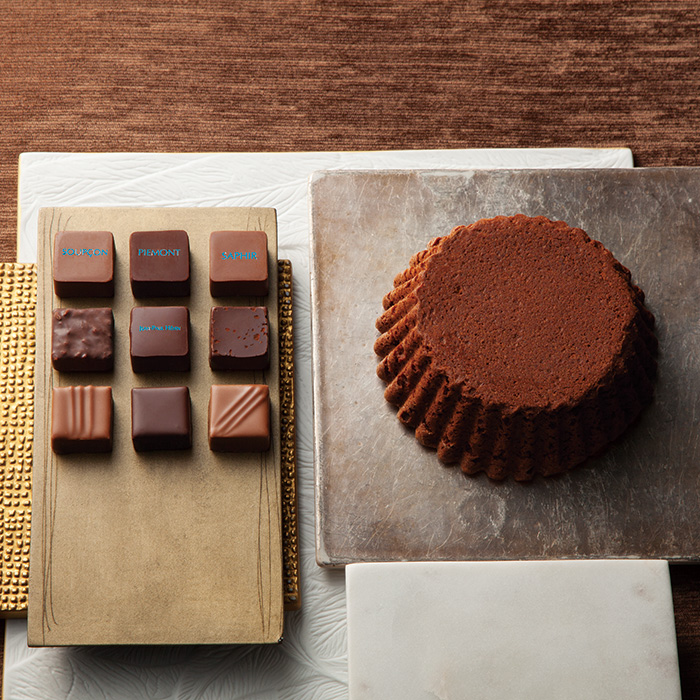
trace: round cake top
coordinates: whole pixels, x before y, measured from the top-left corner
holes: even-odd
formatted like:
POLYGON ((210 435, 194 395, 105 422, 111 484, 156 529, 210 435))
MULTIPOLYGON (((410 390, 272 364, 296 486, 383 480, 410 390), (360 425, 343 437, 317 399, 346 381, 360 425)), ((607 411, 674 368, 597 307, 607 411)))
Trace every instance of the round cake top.
POLYGON ((434 360, 453 383, 461 383, 465 390, 489 403, 507 406, 550 408, 576 401, 602 380, 614 365, 636 314, 635 293, 627 272, 599 242, 591 240, 584 231, 541 217, 515 216, 481 220, 471 225, 457 227, 437 245, 436 252, 426 261, 423 281, 418 287, 418 329, 434 360))

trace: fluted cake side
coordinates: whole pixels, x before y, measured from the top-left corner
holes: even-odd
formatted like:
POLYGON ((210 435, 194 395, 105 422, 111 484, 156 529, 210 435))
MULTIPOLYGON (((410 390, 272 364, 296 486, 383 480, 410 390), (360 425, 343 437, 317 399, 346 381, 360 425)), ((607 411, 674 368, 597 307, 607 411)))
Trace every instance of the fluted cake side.
POLYGON ((631 274, 603 245, 579 229, 541 217, 515 216, 481 220, 469 226, 458 226, 447 236, 432 240, 426 249, 413 256, 407 269, 395 277, 393 289, 383 298, 384 311, 375 324, 381 333, 374 350, 382 359, 376 373, 387 384, 385 399, 398 407, 398 419, 413 429, 420 443, 436 450, 441 462, 459 465, 468 475, 484 471, 491 479, 531 480, 536 474, 549 475, 567 471, 604 450, 632 424, 653 396, 657 346, 653 316, 644 305, 644 293, 631 282, 631 274))

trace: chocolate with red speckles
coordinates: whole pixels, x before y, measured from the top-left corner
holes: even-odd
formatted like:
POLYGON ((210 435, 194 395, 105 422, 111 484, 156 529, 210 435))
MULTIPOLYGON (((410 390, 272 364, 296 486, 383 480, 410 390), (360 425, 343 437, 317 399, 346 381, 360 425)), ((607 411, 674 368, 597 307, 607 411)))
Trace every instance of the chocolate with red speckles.
POLYGON ((209 359, 211 368, 215 370, 263 370, 269 366, 269 331, 268 312, 266 307, 237 307, 217 306, 211 308, 210 321, 210 352, 209 359))

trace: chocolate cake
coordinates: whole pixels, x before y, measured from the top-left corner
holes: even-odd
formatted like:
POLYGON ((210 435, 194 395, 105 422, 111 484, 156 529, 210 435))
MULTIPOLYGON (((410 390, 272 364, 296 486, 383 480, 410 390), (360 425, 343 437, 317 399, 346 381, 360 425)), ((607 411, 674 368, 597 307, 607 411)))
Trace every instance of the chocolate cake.
POLYGON ((520 215, 481 220, 469 226, 457 226, 449 235, 434 240, 411 259, 408 269, 394 279, 394 288, 383 300, 385 310, 376 323, 380 333, 374 351, 383 358, 376 373, 388 384, 384 397, 398 407, 398 416, 425 446, 435 448, 443 463, 458 463, 468 475, 484 471, 491 479, 531 480, 536 474, 549 475, 563 472, 600 453, 632 424, 653 396, 657 348, 653 315, 644 307, 644 293, 631 282, 631 274, 602 244, 563 222, 520 215))

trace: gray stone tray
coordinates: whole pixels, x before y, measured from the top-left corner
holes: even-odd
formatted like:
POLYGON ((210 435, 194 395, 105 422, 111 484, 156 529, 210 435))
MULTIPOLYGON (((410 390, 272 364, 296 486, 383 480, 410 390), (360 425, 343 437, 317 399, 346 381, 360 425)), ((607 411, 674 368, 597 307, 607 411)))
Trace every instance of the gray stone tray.
POLYGON ((320 172, 311 180, 311 235, 317 562, 322 565, 337 566, 360 561, 432 560, 486 560, 635 557, 698 561, 700 553, 700 167, 621 170, 583 170, 320 172), (656 398, 637 424, 603 456, 565 475, 524 484, 464 476, 458 468, 441 465, 433 451, 420 446, 383 398, 384 384, 376 377, 375 320, 394 277, 431 238, 448 233, 453 226, 493 215, 520 213, 561 219, 603 242, 632 272, 657 320, 660 361, 656 398))

